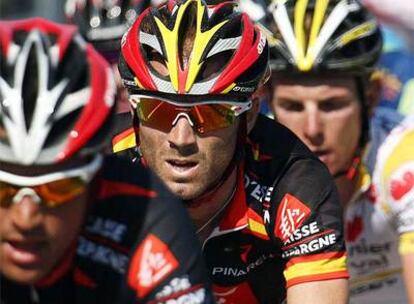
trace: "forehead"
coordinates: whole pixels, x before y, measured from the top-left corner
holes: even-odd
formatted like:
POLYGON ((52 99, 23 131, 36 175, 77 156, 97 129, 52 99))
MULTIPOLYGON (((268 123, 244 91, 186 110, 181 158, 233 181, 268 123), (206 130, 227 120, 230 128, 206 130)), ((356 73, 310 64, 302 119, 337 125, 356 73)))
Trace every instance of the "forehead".
POLYGON ((354 76, 348 75, 333 75, 335 74, 317 75, 308 74, 306 75, 288 75, 272 74, 273 86, 283 85, 287 86, 294 85, 298 85, 306 87, 326 86, 335 87, 341 87, 348 88, 352 90, 356 90, 356 81, 354 76))

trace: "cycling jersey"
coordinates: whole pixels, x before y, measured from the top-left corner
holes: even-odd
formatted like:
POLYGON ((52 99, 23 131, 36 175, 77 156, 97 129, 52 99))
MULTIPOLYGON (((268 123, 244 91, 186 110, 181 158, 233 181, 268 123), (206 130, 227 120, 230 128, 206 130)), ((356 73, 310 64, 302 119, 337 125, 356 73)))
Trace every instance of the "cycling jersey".
POLYGON ((69 265, 62 274, 62 266, 57 267, 50 276, 35 287, 20 286, 1 278, 1 303, 139 303, 213 303, 212 294, 201 253, 201 248, 190 221, 179 200, 167 192, 154 176, 139 166, 132 173, 130 162, 111 156, 106 159, 95 189, 96 196, 91 205, 91 210, 78 242, 75 261, 65 259, 62 264, 69 265))
MULTIPOLYGON (((238 180, 235 195, 226 210, 221 220, 204 243, 203 249, 208 269, 218 303, 280 303, 286 298, 286 288, 299 283, 347 277, 345 249, 342 228, 342 213, 337 192, 329 173, 325 166, 317 159, 295 135, 286 128, 265 117, 260 115, 246 145, 245 154, 238 168, 238 180)), ((116 137, 114 145, 118 150, 122 150, 121 137, 116 137)), ((131 139, 132 133, 124 131, 125 138, 131 139)))
POLYGON ((414 168, 412 158, 414 154, 414 130, 404 127, 393 128, 402 120, 401 116, 389 110, 378 108, 376 116, 371 120, 371 139, 362 165, 360 169, 358 189, 345 211, 347 248, 348 248, 348 268, 350 272, 350 295, 351 303, 407 303, 407 299, 402 276, 399 250, 400 236, 414 231, 414 168))

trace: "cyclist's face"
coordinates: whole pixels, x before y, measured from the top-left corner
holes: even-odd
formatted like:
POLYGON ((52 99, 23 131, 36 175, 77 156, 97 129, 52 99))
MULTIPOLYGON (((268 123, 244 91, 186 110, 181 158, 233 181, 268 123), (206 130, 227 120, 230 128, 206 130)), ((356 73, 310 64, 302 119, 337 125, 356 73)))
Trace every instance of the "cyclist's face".
POLYGON ((36 203, 36 198, 30 195, 23 196, 13 204, 6 206, 0 206, 0 273, 10 279, 23 284, 33 284, 44 278, 50 273, 57 264, 69 251, 69 247, 73 246, 83 220, 86 207, 86 191, 70 201, 55 207, 46 207, 41 204, 36 203))
POLYGON ((140 126, 140 142, 141 151, 145 160, 148 164, 160 177, 173 193, 184 199, 195 199, 205 192, 208 188, 221 177, 233 157, 236 144, 239 120, 230 127, 209 132, 200 135, 194 131, 189 122, 185 117, 181 117, 168 133, 146 126, 142 123, 140 126))
POLYGON ((296 79, 283 79, 274 85, 271 107, 278 121, 290 128, 328 167, 332 174, 349 168, 357 148, 361 132, 361 110, 354 78, 348 77, 339 77, 333 78, 323 77, 308 77, 296 79))

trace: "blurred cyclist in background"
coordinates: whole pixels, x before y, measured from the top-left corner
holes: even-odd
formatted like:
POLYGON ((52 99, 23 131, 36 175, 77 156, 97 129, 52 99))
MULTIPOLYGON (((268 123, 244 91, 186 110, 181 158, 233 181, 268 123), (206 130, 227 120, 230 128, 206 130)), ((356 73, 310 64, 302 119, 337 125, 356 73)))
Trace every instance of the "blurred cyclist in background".
POLYGON ((151 4, 151 0, 67 0, 65 4, 65 14, 69 22, 78 26, 83 37, 94 46, 101 55, 112 65, 115 77, 117 88, 117 112, 128 112, 130 108, 128 102, 128 94, 122 85, 117 67, 120 52, 121 40, 122 36, 141 12, 151 4))
MULTIPOLYGON (((154 170, 173 193, 184 199, 200 238, 204 243, 203 249, 218 303, 281 303, 287 297, 288 303, 345 303, 347 298, 347 280, 346 261, 341 218, 342 212, 333 181, 323 164, 286 128, 263 116, 257 116, 258 103, 257 90, 268 78, 268 47, 265 37, 252 23, 248 17, 235 9, 236 2, 189 0, 185 1, 169 1, 166 5, 143 12, 124 37, 119 67, 123 83, 128 89, 133 110, 136 144, 135 164, 143 163, 154 170)), ((114 138, 114 148, 122 151, 122 135, 131 136, 132 130, 114 138)))
POLYGON ((269 35, 272 72, 272 81, 270 91, 270 106, 277 120, 292 129, 327 166, 334 177, 345 209, 346 233, 351 289, 351 303, 414 303, 414 192, 414 132, 404 124, 389 135, 390 131, 401 121, 401 116, 391 111, 378 111, 370 123, 370 116, 379 96, 380 86, 373 70, 382 49, 382 37, 376 20, 356 1, 297 0, 270 3, 266 1, 244 2, 246 11, 251 13, 255 9, 259 13, 254 16, 269 35))
POLYGON ((113 157, 103 157, 102 150, 109 137, 114 110, 114 87, 111 69, 104 59, 80 36, 74 26, 62 25, 41 19, 0 22, 0 287, 0 303, 129 303, 155 301, 159 303, 192 299, 191 303, 212 303, 212 298, 207 281, 198 242, 181 202, 169 194, 149 171, 142 167, 132 169, 129 163, 113 157), (86 224, 79 238, 82 224, 86 224))

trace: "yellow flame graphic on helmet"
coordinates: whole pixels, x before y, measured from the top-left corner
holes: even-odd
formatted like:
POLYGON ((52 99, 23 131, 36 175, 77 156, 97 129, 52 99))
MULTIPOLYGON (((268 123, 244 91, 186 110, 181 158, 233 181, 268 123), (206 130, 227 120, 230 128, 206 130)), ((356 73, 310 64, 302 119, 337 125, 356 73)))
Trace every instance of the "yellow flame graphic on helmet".
POLYGON ((202 20, 205 13, 206 7, 202 4, 201 0, 190 0, 179 6, 176 13, 177 15, 173 29, 170 30, 163 24, 164 23, 155 16, 155 20, 161 34, 167 60, 166 64, 169 71, 171 82, 174 90, 178 92, 179 88, 179 80, 178 76, 179 72, 179 55, 178 41, 179 29, 185 13, 188 7, 191 3, 196 2, 197 4, 196 32, 194 40, 193 48, 188 65, 188 73, 185 85, 185 91, 189 92, 194 83, 202 65, 201 58, 209 42, 214 35, 227 21, 224 21, 216 25, 210 29, 202 32, 201 28, 202 24, 202 20))

